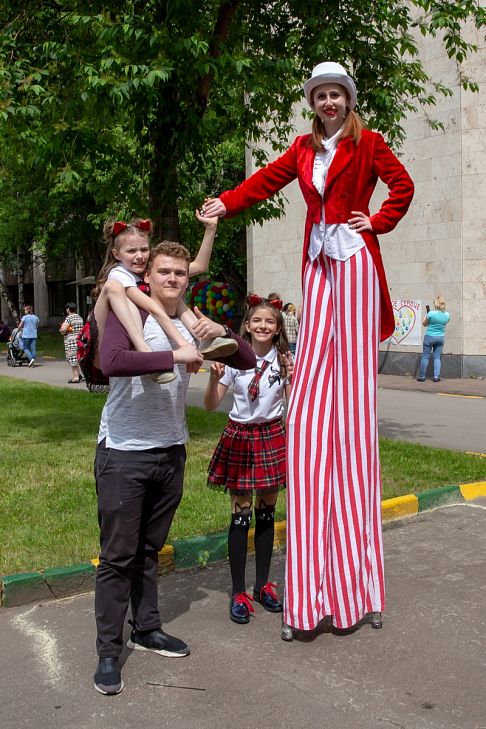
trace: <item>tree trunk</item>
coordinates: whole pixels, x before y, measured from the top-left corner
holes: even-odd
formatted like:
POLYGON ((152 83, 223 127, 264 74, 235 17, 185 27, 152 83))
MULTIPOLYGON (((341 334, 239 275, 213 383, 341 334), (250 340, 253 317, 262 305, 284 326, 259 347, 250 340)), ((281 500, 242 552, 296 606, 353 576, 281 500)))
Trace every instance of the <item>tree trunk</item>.
POLYGON ((18 298, 19 310, 22 312, 25 306, 24 291, 24 270, 19 258, 18 264, 17 275, 18 294, 18 298))
POLYGON ((0 279, 0 294, 8 308, 12 316, 18 323, 20 320, 19 312, 18 311, 14 304, 9 297, 8 291, 7 287, 2 279, 0 279))
POLYGON ((164 97, 164 106, 155 113, 150 135, 153 146, 153 161, 149 176, 149 200, 150 214, 154 222, 154 238, 156 243, 164 239, 180 242, 180 229, 178 213, 178 197, 179 187, 178 182, 177 161, 180 154, 184 154, 183 143, 179 142, 180 137, 184 137, 184 131, 178 129, 177 113, 179 109, 179 103, 177 91, 177 82, 175 79, 171 88, 164 97))

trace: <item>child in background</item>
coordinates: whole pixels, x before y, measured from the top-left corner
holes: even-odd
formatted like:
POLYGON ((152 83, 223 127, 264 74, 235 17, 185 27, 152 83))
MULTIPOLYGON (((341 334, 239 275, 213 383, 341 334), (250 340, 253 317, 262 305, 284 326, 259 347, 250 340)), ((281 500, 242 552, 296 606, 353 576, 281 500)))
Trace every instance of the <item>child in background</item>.
POLYGON ((250 343, 257 357, 257 369, 238 370, 216 363, 212 364, 204 401, 207 411, 216 410, 231 384, 233 388, 234 400, 229 419, 210 462, 208 482, 209 487, 223 488, 231 494, 231 521, 228 538, 228 551, 232 582, 232 595, 230 603, 230 620, 241 624, 248 623, 254 610, 251 603, 254 599, 270 612, 282 612, 282 605, 275 591, 275 584, 268 581, 274 538, 274 514, 278 493, 286 484, 285 437, 283 420, 284 406, 284 394, 288 399, 293 366, 280 310, 253 293, 248 299, 249 306, 239 334, 250 343), (256 578, 252 597, 246 593, 245 574, 248 533, 252 517, 253 490, 255 493, 255 534, 256 578))
MULTIPOLYGON (((109 221, 104 226, 103 235, 108 244, 105 261, 99 275, 93 295, 97 299, 94 311, 100 342, 101 342, 108 313, 111 308, 126 329, 134 346, 137 351, 151 351, 144 340, 142 324, 136 307, 143 309, 154 316, 168 337, 179 347, 188 345, 161 305, 150 298, 141 288, 150 250, 149 244, 153 226, 150 220, 134 219, 128 223, 109 221)), ((206 226, 205 235, 196 259, 189 265, 189 276, 201 274, 207 270, 211 254, 217 226, 217 218, 205 218, 196 210, 197 219, 206 226)), ((200 351, 206 359, 219 358, 233 354, 237 346, 233 339, 216 338, 200 342, 200 351)), ((190 332, 198 320, 194 313, 182 302, 178 306, 177 315, 190 332)), ((176 376, 173 372, 150 375, 158 382, 162 384, 169 382, 176 376)))

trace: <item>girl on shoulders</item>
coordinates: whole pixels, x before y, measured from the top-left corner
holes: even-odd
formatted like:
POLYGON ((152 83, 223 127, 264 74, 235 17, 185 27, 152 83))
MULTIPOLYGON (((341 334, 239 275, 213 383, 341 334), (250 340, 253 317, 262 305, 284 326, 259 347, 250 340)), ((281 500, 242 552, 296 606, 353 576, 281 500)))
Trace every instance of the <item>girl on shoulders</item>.
MULTIPOLYGON (((98 330, 99 342, 101 342, 109 310, 112 309, 127 331, 134 346, 137 351, 151 351, 144 340, 142 324, 136 306, 144 310, 155 318, 168 337, 174 342, 176 347, 185 347, 187 343, 161 305, 147 295, 143 280, 150 252, 150 238, 153 228, 152 221, 148 220, 134 219, 127 223, 120 221, 106 221, 102 234, 107 244, 105 261, 98 277, 93 295, 96 300, 94 312, 98 330)), ((194 276, 207 271, 217 227, 217 218, 204 217, 196 210, 197 219, 205 225, 205 234, 196 259, 190 263, 189 275, 194 276)), ((235 350, 235 343, 232 339, 217 338, 201 342, 199 348, 206 359, 232 355, 235 350)), ((185 327, 191 332, 198 321, 197 316, 181 301, 177 311, 177 317, 181 319, 185 327)), ((156 374, 152 376, 158 383, 166 383, 174 379, 175 375, 169 372, 156 374)))

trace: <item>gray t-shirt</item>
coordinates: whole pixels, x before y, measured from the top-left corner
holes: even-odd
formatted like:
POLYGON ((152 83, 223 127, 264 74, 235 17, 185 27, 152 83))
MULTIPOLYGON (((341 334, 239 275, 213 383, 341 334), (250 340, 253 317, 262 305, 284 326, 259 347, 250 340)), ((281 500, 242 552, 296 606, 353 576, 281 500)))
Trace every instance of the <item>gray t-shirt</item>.
MULTIPOLYGON (((102 413, 98 438, 99 443, 106 437, 106 446, 114 449, 126 451, 166 447, 185 443, 189 439, 185 416, 186 395, 190 376, 187 372, 185 364, 175 365, 173 371, 178 377, 167 384, 159 385, 147 375, 130 377, 110 377, 110 391, 102 413)), ((144 339, 153 351, 166 351, 172 349, 168 338, 156 320, 149 314, 144 326, 144 339)), ((174 324, 188 342, 195 341, 179 319, 172 319, 174 324)))

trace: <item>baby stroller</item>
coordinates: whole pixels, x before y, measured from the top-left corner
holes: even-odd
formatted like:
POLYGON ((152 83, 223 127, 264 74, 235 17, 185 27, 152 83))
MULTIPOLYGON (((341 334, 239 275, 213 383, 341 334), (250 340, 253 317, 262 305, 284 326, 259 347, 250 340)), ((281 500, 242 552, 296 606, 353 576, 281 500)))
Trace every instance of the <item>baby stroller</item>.
POLYGON ((14 328, 8 343, 7 360, 7 365, 13 367, 20 366, 24 363, 29 363, 29 359, 25 354, 22 348, 21 332, 18 328, 14 328))

